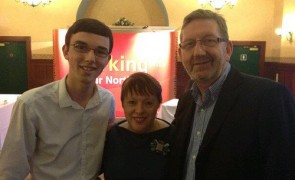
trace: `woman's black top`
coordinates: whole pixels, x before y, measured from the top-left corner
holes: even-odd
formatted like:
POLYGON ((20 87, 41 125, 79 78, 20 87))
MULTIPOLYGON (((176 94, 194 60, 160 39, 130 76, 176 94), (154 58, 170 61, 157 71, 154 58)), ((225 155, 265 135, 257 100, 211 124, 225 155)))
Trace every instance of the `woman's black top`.
POLYGON ((165 176, 167 168, 167 162, 169 157, 173 139, 173 125, 156 131, 144 134, 137 134, 119 126, 122 123, 126 122, 126 120, 111 128, 107 135, 107 138, 105 148, 103 166, 103 170, 106 180, 125 179, 148 179, 152 180, 165 179, 165 176))

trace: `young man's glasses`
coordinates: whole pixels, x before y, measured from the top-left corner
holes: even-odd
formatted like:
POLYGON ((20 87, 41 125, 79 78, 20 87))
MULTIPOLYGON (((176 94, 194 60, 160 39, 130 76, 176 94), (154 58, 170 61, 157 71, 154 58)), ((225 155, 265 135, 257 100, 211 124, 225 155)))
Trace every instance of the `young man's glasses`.
POLYGON ((70 45, 73 46, 76 52, 83 53, 87 53, 91 50, 93 50, 96 57, 105 58, 109 56, 109 53, 107 49, 103 47, 98 47, 94 49, 90 48, 89 48, 87 44, 77 43, 72 44, 70 45))
POLYGON ((179 47, 182 49, 188 50, 194 48, 198 41, 199 41, 201 45, 209 47, 213 47, 217 45, 218 43, 223 42, 227 42, 228 40, 227 38, 211 37, 206 37, 208 38, 204 38, 199 40, 188 40, 183 42, 179 44, 179 47))

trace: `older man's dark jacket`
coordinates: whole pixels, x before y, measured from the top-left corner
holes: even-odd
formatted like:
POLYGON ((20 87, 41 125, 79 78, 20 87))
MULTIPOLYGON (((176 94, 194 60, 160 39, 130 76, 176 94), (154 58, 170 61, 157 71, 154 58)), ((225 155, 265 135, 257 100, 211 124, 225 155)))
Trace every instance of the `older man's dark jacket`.
MULTIPOLYGON (((232 67, 223 85, 205 134, 203 138, 195 164, 196 179, 204 180, 211 179, 248 179, 295 179, 295 105, 293 97, 287 89, 283 86, 270 80, 265 79, 242 74, 232 67)), ((187 91, 179 101, 175 115, 174 123, 176 127, 177 138, 175 147, 172 151, 169 173, 170 179, 183 179, 186 155, 188 144, 190 139, 194 113, 196 106, 190 91, 187 91)))

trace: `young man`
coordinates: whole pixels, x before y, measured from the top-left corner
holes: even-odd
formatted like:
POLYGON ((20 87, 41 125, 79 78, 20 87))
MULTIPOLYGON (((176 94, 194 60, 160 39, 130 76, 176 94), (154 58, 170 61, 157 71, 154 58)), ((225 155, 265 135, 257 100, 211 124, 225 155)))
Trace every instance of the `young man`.
POLYGON ((229 39, 226 22, 223 17, 211 11, 199 9, 186 16, 181 29, 179 54, 186 71, 194 82, 191 88, 179 101, 175 116, 176 135, 177 139, 175 149, 172 150, 171 159, 170 179, 240 179, 295 179, 295 105, 294 100, 289 91, 281 85, 270 80, 251 76, 241 73, 228 63, 234 47, 229 39))
POLYGON ((64 57, 69 61, 69 71, 66 77, 60 80, 35 89, 30 90, 24 93, 16 102, 12 114, 11 121, 1 154, 0 159, 0 179, 23 179, 30 173, 33 179, 93 179, 97 177, 101 164, 105 138, 108 125, 114 121, 115 103, 113 95, 105 89, 95 84, 95 80, 99 76, 110 60, 113 43, 113 38, 112 33, 109 27, 97 20, 93 19, 79 19, 68 30, 63 48, 64 57))

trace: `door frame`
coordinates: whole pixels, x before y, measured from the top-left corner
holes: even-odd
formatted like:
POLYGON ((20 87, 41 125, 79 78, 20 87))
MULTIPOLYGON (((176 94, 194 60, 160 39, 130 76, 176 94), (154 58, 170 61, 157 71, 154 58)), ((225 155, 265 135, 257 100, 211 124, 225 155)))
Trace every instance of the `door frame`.
POLYGON ((27 81, 28 79, 27 86, 29 90, 29 86, 31 83, 31 62, 32 58, 31 47, 31 37, 29 36, 0 36, 0 42, 25 42, 26 44, 26 52, 27 58, 26 56, 27 64, 27 81))
POLYGON ((265 54, 266 42, 264 41, 232 41, 234 47, 235 46, 255 46, 259 47, 259 76, 264 77, 264 68, 265 58, 265 54))

